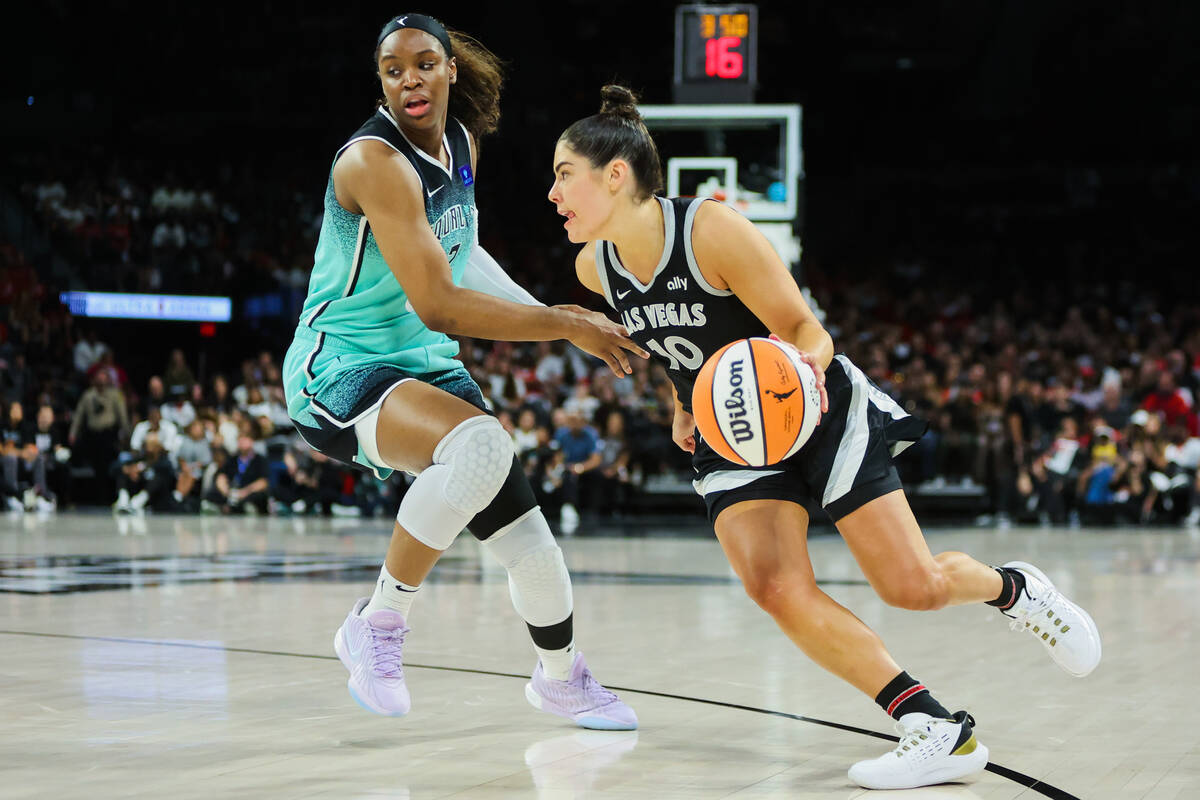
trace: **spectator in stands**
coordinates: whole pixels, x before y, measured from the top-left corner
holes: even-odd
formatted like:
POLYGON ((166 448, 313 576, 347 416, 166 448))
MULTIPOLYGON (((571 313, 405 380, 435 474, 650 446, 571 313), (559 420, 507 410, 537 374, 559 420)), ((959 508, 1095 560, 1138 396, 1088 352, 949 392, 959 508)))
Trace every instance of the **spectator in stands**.
POLYGON ((120 390, 124 389, 128 382, 125 370, 117 364, 111 350, 105 350, 87 372, 88 379, 97 371, 104 371, 108 373, 110 384, 120 390))
POLYGON ((581 481, 587 483, 585 476, 600 466, 602 458, 598 433, 592 426, 586 424, 584 415, 577 411, 565 413, 565 424, 557 430, 554 437, 562 454, 565 469, 562 480, 563 504, 560 513, 560 525, 564 533, 571 534, 577 529, 580 520, 578 507, 581 499, 581 481))
MULTIPOLYGON (((567 472, 564 460, 564 454, 547 426, 540 425, 537 429, 539 445, 535 450, 527 451, 524 461, 536 499, 540 505, 549 512, 559 509, 561 525, 561 509, 564 504, 564 480, 567 472)), ((574 519, 573 525, 578 525, 578 513, 568 516, 574 519)))
POLYGON ((141 452, 145 450, 145 441, 148 435, 153 434, 157 435, 161 445, 171 456, 175 456, 181 443, 179 428, 172 422, 163 418, 159 407, 150 406, 145 419, 135 424, 130 435, 129 447, 132 451, 141 452))
POLYGON ((147 393, 145 397, 141 399, 140 408, 140 412, 143 418, 147 417, 151 408, 160 408, 168 402, 168 399, 163 379, 160 376, 154 375, 149 378, 147 385, 147 393))
POLYGON ((183 351, 177 348, 171 351, 166 368, 163 374, 163 381, 167 387, 173 388, 179 386, 186 387, 187 391, 191 392, 191 387, 195 382, 194 376, 186 361, 183 351))
POLYGON ((74 365, 77 372, 86 374, 99 359, 101 355, 109 350, 108 346, 98 340, 97 334, 94 328, 88 328, 75 346, 74 353, 74 365))
POLYGON ((61 498, 67 496, 69 474, 65 465, 70 456, 70 451, 66 444, 66 436, 62 426, 56 421, 53 407, 44 403, 38 409, 35 426, 32 432, 32 440, 41 461, 42 471, 40 481, 35 468, 34 475, 35 483, 34 487, 38 495, 37 508, 44 511, 54 510, 61 498))
POLYGON ((4 359, 0 357, 0 402, 24 401, 36 390, 36 379, 33 369, 29 366, 24 352, 18 351, 12 358, 12 363, 5 363, 4 359))
POLYGON ((1200 438, 1191 437, 1182 425, 1175 425, 1166 430, 1166 443, 1162 451, 1165 464, 1161 469, 1151 475, 1151 481, 1158 491, 1161 510, 1168 521, 1177 523, 1189 515, 1192 496, 1200 467, 1200 438))
POLYGON ((600 462, 597 468, 593 489, 595 496, 592 506, 602 514, 621 517, 628 505, 631 492, 630 447, 625 430, 625 415, 619 410, 610 410, 603 423, 604 434, 599 443, 600 462))
POLYGON ((1114 378, 1106 379, 1102 385, 1102 396, 1098 410, 1106 425, 1116 431, 1124 430, 1128 424, 1133 410, 1131 400, 1121 392, 1121 380, 1114 372, 1114 378))
POLYGON ((991 510, 998 513, 1006 513, 1008 506, 1007 492, 1012 480, 1013 463, 1012 444, 1004 418, 1005 409, 1013 394, 1013 383, 1011 374, 1002 370, 990 380, 985 380, 980 390, 976 424, 979 446, 977 452, 977 465, 973 472, 977 481, 992 488, 991 499, 991 510))
POLYGON ((1146 457, 1142 449, 1129 447, 1124 454, 1118 456, 1116 473, 1110 486, 1113 492, 1116 520, 1124 522, 1139 523, 1144 521, 1143 508, 1149 488, 1146 457))
POLYGON ((1036 408, 1034 415, 1035 447, 1043 448, 1049 446, 1054 437, 1062 430, 1063 419, 1069 417, 1075 421, 1074 430, 1078 431, 1078 425, 1081 417, 1080 408, 1071 400, 1069 387, 1055 377, 1047 379, 1042 401, 1036 408))
POLYGON ((228 381, 223 374, 213 376, 211 393, 208 402, 209 407, 219 414, 230 414, 236 406, 232 397, 228 381))
POLYGON ((69 440, 73 455, 78 463, 91 467, 94 471, 96 480, 95 490, 101 494, 93 500, 105 498, 104 502, 111 501, 114 494, 109 477, 109 466, 116 458, 120 443, 130 428, 123 394, 111 384, 110 373, 104 369, 93 373, 92 384, 81 396, 72 418, 69 440))
POLYGON ((526 453, 537 448, 539 444, 537 428, 537 417, 531 406, 520 409, 517 419, 517 423, 512 433, 514 444, 514 450, 518 458, 524 458, 526 453))
POLYGON ((1161 417, 1157 414, 1152 414, 1143 409, 1139 409, 1131 415, 1132 428, 1130 437, 1131 447, 1137 447, 1144 460, 1147 486, 1140 515, 1140 522, 1149 522, 1162 515, 1165 510, 1161 501, 1161 492, 1169 488, 1169 464, 1166 453, 1167 443, 1162 430, 1161 417))
POLYGON ((1035 460, 1031 472, 1040 490, 1040 508, 1044 517, 1055 524, 1067 521, 1071 512, 1075 510, 1075 486, 1080 471, 1086 458, 1082 453, 1076 418, 1068 415, 1061 418, 1058 434, 1049 448, 1035 460))
POLYGON ((1081 523, 1092 525, 1107 525, 1115 522, 1117 507, 1116 487, 1127 469, 1127 463, 1119 454, 1114 431, 1101 423, 1094 428, 1090 437, 1090 446, 1086 464, 1081 470, 1077 480, 1076 495, 1079 499, 1081 523))
POLYGON ((5 422, 0 433, 0 463, 2 463, 3 495, 8 508, 15 511, 34 510, 34 483, 45 484, 44 463, 38 460, 38 452, 33 439, 33 425, 24 417, 23 406, 19 401, 8 404, 5 422), (35 467, 40 474, 35 478, 35 467))
MULTIPOLYGON (((285 513, 301 514, 316 508, 321 499, 319 474, 320 468, 306 452, 310 448, 305 447, 302 451, 298 448, 289 448, 283 455, 284 470, 278 476, 272 491, 272 498, 276 501, 275 507, 285 513)), ((326 498, 331 505, 336 498, 336 494, 326 498)))
POLYGON ((571 394, 564 402, 562 406, 568 414, 577 415, 584 420, 591 420, 595 418, 596 411, 600 404, 599 400, 591 394, 590 382, 586 380, 580 380, 574 387, 571 394))
POLYGON ((206 434, 204 422, 197 417, 187 426, 186 433, 179 445, 176 455, 179 471, 175 499, 181 510, 194 511, 199 510, 200 491, 204 470, 213 460, 212 450, 206 434))
POLYGON ((254 360, 248 358, 242 362, 242 383, 234 388, 231 393, 236 407, 245 408, 248 403, 249 392, 251 388, 259 386, 261 379, 254 360))
POLYGON ((169 385, 169 402, 160 409, 164 420, 171 422, 179 430, 185 429, 196 417, 196 411, 189 400, 190 386, 178 385, 169 385))
POLYGON ((174 495, 176 487, 176 474, 170 458, 157 434, 153 432, 146 434, 142 451, 131 455, 128 459, 123 458, 117 469, 118 496, 113 508, 120 513, 142 512, 148 508, 154 511, 167 512, 175 510, 177 505, 174 495))
POLYGON ((1145 398, 1141 407, 1149 412, 1161 414, 1166 427, 1183 426, 1191 437, 1200 435, 1200 423, 1185 392, 1177 387, 1175 374, 1166 369, 1158 374, 1155 390, 1145 398))
POLYGON ((255 451, 255 442, 251 426, 247 424, 237 438, 237 453, 227 460, 216 476, 213 488, 205 499, 224 513, 267 513, 268 500, 269 474, 267 459, 255 451))

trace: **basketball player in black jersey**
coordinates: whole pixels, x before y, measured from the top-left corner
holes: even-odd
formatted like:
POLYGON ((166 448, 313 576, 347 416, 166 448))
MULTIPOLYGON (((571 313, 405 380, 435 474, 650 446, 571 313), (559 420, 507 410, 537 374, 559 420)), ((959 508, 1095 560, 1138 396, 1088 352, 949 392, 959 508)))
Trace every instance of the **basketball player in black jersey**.
POLYGON ((818 587, 806 548, 807 501, 816 501, 829 514, 877 594, 890 605, 919 611, 981 601, 999 607, 1018 628, 1033 633, 1065 671, 1081 677, 1096 667, 1101 654, 1099 635, 1087 613, 1060 594, 1038 569, 1019 561, 995 569, 957 551, 931 555, 902 489, 891 459, 923 434, 926 424, 909 416, 843 355, 836 355, 832 339, 809 308, 784 264, 755 226, 728 206, 701 199, 656 197, 662 174, 656 149, 627 88, 606 86, 600 112, 570 125, 556 144, 550 200, 564 217, 569 240, 584 245, 574 264, 581 284, 602 296, 619 313, 632 337, 664 364, 675 388, 674 442, 693 455, 697 491, 704 497, 717 537, 746 591, 813 660, 873 698, 895 719, 902 739, 895 751, 851 766, 849 778, 867 788, 908 788, 953 780, 983 769, 988 751, 973 736, 974 721, 964 710, 952 714, 892 659, 877 634, 818 587), (812 365, 822 387, 822 418, 810 440, 789 460, 759 470, 724 462, 699 436, 690 409, 692 384, 706 358, 733 339, 769 334, 793 347, 812 365))
POLYGON ((412 705, 401 662, 410 608, 426 574, 465 527, 507 571, 513 605, 526 623, 539 659, 524 694, 535 707, 570 719, 584 728, 636 729, 635 712, 597 682, 574 646, 572 587, 561 552, 537 503, 505 429, 485 411, 481 391, 454 356, 459 349, 449 335, 528 341, 567 338, 623 374, 629 371, 625 350, 645 356, 617 323, 582 309, 546 308, 513 282, 477 245, 474 189, 478 138, 495 130, 499 115, 500 61, 471 37, 445 29, 437 19, 419 14, 402 14, 388 21, 377 37, 374 58, 384 101, 334 158, 325 192, 325 211, 305 308, 284 364, 290 416, 310 445, 347 464, 384 476, 400 468, 417 476, 402 500, 387 555, 372 595, 356 602, 333 640, 336 653, 350 672, 349 693, 367 710, 392 717, 405 715, 412 705))

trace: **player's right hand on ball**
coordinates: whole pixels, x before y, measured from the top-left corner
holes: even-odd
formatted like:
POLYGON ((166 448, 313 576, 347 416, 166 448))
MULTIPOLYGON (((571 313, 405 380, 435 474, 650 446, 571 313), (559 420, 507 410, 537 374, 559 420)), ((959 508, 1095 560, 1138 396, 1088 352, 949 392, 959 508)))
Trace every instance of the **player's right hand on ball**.
POLYGON ((562 305, 553 307, 571 313, 580 324, 577 331, 568 340, 584 351, 605 361, 618 378, 632 373, 626 350, 643 358, 648 358, 649 354, 629 338, 627 330, 624 325, 614 322, 601 313, 591 311, 575 305, 562 305))
POLYGON ((686 452, 694 454, 696 445, 695 440, 695 433, 696 423, 693 415, 676 407, 672 425, 672 438, 676 445, 686 452))

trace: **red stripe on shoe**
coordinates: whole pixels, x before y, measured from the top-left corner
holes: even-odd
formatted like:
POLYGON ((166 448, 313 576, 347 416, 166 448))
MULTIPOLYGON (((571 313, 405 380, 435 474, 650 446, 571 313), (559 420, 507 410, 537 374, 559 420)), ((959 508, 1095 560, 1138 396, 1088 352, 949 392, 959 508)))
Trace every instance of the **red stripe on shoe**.
POLYGON ((927 691, 923 685, 917 684, 898 695, 889 705, 887 709, 887 713, 890 717, 899 705, 916 694, 922 691, 927 691))

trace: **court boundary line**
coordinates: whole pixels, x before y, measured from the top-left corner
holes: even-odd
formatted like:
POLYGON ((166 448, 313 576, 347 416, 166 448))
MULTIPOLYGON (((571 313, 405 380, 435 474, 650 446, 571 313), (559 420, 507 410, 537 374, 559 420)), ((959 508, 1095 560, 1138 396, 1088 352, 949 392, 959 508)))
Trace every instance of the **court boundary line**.
MULTIPOLYGON (((0 635, 79 640, 166 647, 176 647, 223 652, 303 658, 315 660, 338 661, 337 656, 246 648, 181 641, 57 633, 0 629, 0 635)), ((684 701, 750 712, 814 724, 898 743, 899 737, 845 724, 781 711, 716 700, 628 687, 608 686, 611 690, 684 701)), ((989 761, 984 770, 1017 783, 1053 800, 1082 800, 1077 796, 1025 774, 989 761)), ((461 673, 528 680, 529 676, 523 673, 513 673, 472 668, 412 663, 404 663, 407 668, 461 673)))

